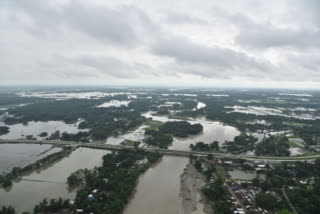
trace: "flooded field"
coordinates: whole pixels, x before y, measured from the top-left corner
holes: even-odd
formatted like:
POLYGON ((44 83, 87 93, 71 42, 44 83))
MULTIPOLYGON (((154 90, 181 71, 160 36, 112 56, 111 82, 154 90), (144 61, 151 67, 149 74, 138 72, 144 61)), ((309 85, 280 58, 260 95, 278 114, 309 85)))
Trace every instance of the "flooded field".
POLYGON ((183 172, 183 170, 189 161, 188 158, 176 157, 164 156, 160 162, 156 164, 152 167, 148 169, 146 173, 141 176, 138 183, 136 188, 136 192, 126 208, 123 214, 138 214, 147 213, 158 214, 169 213, 182 214, 182 204, 181 200, 179 196, 180 188, 180 176, 183 172))
POLYGON ((16 94, 22 97, 31 97, 48 98, 52 99, 61 100, 74 99, 72 98, 79 99, 99 99, 105 97, 111 97, 119 95, 128 95, 129 98, 136 98, 136 94, 144 94, 146 93, 139 92, 135 93, 127 92, 102 92, 97 91, 93 92, 80 92, 76 93, 72 92, 54 92, 50 93, 46 92, 23 92, 16 94))
POLYGON ((48 155, 52 154, 61 150, 61 148, 54 148, 50 145, 46 144, 47 145, 31 144, 0 144, 0 175, 6 173, 10 172, 14 167, 23 167, 33 163, 43 158, 48 155))
POLYGON ((33 121, 28 123, 27 125, 21 124, 23 123, 12 125, 6 125, 2 123, 0 123, 0 125, 7 126, 10 128, 9 133, 4 135, 0 135, 0 139, 15 139, 24 138, 29 135, 33 135, 34 138, 39 139, 44 139, 41 137, 37 135, 41 134, 43 132, 47 132, 49 136, 56 131, 71 133, 75 134, 76 133, 80 131, 78 128, 78 123, 72 124, 67 124, 61 121, 36 122, 33 121))
POLYGON ((257 178, 264 179, 265 179, 265 175, 261 174, 257 174, 256 171, 247 171, 235 169, 236 170, 230 171, 228 171, 228 172, 232 179, 241 180, 246 180, 248 181, 253 179, 257 177, 257 178))
POLYGON ((224 107, 227 109, 231 109, 230 113, 231 112, 234 112, 247 114, 262 115, 270 115, 286 117, 290 117, 303 120, 312 120, 319 119, 319 117, 314 115, 317 110, 312 108, 308 108, 298 107, 289 109, 281 108, 270 108, 254 106, 228 106, 224 107))
POLYGON ((75 196, 75 192, 68 189, 66 182, 67 177, 73 172, 79 169, 88 168, 92 168, 102 164, 102 156, 108 153, 110 151, 102 150, 97 150, 85 148, 79 148, 66 157, 46 167, 33 172, 14 182, 12 187, 8 189, 0 189, 0 205, 6 206, 10 205, 15 207, 17 213, 21 213, 23 211, 27 211, 31 212, 34 206, 45 198, 57 198, 59 197, 73 199, 75 196))

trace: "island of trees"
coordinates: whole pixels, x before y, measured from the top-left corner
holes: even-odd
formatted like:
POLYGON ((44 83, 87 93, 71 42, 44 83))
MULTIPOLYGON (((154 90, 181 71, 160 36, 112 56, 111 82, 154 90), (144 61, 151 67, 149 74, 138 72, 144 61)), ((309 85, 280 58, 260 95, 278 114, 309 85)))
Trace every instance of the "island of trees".
POLYGON ((5 126, 0 126, 0 135, 4 135, 8 133, 9 133, 9 127, 5 126))
POLYGON ((160 148, 167 148, 173 141, 173 137, 179 137, 184 138, 190 136, 188 135, 193 135, 198 134, 202 132, 203 128, 201 124, 193 124, 193 125, 186 121, 175 121, 171 122, 167 122, 163 124, 157 129, 147 129, 144 133, 148 136, 145 141, 148 145, 156 146, 160 148))

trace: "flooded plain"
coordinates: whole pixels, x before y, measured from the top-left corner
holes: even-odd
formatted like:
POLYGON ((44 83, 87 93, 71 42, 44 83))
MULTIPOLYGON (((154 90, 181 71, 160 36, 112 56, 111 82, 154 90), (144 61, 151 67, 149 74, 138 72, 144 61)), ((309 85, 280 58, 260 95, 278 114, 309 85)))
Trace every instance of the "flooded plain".
POLYGON ((137 141, 142 141, 145 137, 144 132, 145 134, 145 128, 149 127, 145 125, 141 125, 143 126, 139 126, 137 129, 130 131, 129 131, 124 134, 120 134, 117 136, 112 136, 107 138, 106 143, 107 144, 115 145, 119 145, 121 143, 126 140, 137 141))
POLYGON ((305 108, 301 107, 291 108, 285 109, 287 108, 269 108, 258 106, 227 106, 224 108, 228 109, 232 109, 228 112, 234 112, 246 114, 263 115, 271 115, 276 116, 289 117, 298 119, 303 120, 315 120, 320 118, 314 114, 318 111, 316 109, 310 108, 305 108))
POLYGON ((43 158, 48 155, 61 151, 61 148, 55 148, 51 146, 53 145, 44 144, 46 145, 34 144, 0 144, 0 175, 6 173, 10 172, 14 167, 24 167, 37 161, 43 158))
MULTIPOLYGON (((191 118, 187 121, 193 124, 200 123, 203 127, 203 131, 199 134, 185 138, 180 138, 174 137, 174 140, 171 146, 169 146, 169 149, 185 150, 189 150, 190 144, 194 144, 200 141, 206 143, 211 143, 216 140, 222 145, 226 140, 229 141, 233 140, 236 135, 237 137, 240 133, 237 129, 231 126, 224 125, 219 122, 215 122, 207 120, 203 117, 201 118, 191 118)), ((149 126, 143 125, 136 129, 128 132, 124 134, 120 134, 119 136, 112 136, 107 139, 106 144, 118 145, 125 140, 142 141, 145 137, 144 133, 145 129, 149 126)), ((172 121, 182 121, 178 119, 168 118, 168 116, 159 116, 153 115, 152 116, 153 112, 148 112, 141 115, 147 118, 151 118, 155 121, 165 122, 172 121)))
MULTIPOLYGON (((203 132, 197 135, 186 137, 188 138, 179 138, 175 137, 173 143, 168 149, 185 150, 189 150, 190 144, 194 144, 198 142, 211 143, 214 141, 218 141, 221 147, 225 141, 231 141, 237 136, 241 133, 235 128, 231 126, 225 125, 219 122, 210 121, 203 117, 197 118, 191 118, 187 121, 193 124, 200 123, 203 127, 203 132)), ((180 121, 182 120, 169 118, 166 116, 160 116, 152 115, 152 112, 148 112, 142 115, 147 118, 151 118, 156 121, 166 122, 169 121, 180 121)))
POLYGON ((68 189, 66 182, 68 176, 73 172, 79 169, 89 168, 93 168, 102 164, 102 156, 110 152, 109 151, 84 148, 79 148, 74 151, 68 156, 48 166, 35 171, 13 182, 13 186, 11 188, 7 189, 0 188, 0 205, 5 206, 10 206, 8 205, 14 206, 18 214, 24 211, 32 212, 34 206, 45 198, 51 199, 60 197, 64 198, 73 199, 75 196, 75 192, 68 189))
POLYGON ((17 139, 24 138, 29 135, 32 135, 34 138, 39 139, 44 139, 38 135, 42 133, 43 132, 47 132, 49 136, 56 131, 65 132, 73 134, 77 133, 80 131, 78 128, 78 123, 71 124, 67 124, 62 121, 58 121, 38 122, 30 121, 27 125, 21 124, 7 125, 3 123, 0 123, 1 126, 7 126, 11 129, 9 129, 9 133, 0 136, 0 139, 17 139))

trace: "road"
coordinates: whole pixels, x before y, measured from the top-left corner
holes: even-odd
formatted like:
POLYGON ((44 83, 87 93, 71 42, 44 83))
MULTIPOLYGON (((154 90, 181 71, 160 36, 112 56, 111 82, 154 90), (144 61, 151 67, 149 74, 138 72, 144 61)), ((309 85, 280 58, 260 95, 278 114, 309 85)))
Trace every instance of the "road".
POLYGON ((287 202, 291 209, 294 214, 298 214, 297 210, 295 208, 291 202, 287 195, 284 187, 282 187, 281 190, 287 202))
MULTIPOLYGON (((190 155, 201 156, 208 156, 206 155, 211 154, 216 158, 242 159, 256 161, 263 161, 284 162, 297 161, 314 160, 320 158, 320 154, 308 156, 292 157, 269 157, 265 156, 245 155, 233 154, 229 153, 205 152, 201 152, 181 150, 162 149, 158 148, 140 148, 148 151, 162 152, 165 155, 186 156, 189 157, 190 155)), ((70 141, 66 141, 44 140, 1 140, 0 138, 0 143, 23 143, 44 144, 48 144, 66 146, 66 145, 92 148, 101 149, 113 150, 130 149, 134 149, 134 146, 116 145, 105 144, 101 142, 92 142, 86 143, 70 141)))

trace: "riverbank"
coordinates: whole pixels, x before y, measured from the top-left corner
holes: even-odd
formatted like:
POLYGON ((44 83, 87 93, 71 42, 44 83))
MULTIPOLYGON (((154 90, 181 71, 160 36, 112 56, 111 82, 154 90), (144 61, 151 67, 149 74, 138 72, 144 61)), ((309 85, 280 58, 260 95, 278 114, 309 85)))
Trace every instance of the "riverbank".
POLYGON ((185 168, 182 175, 180 177, 181 186, 180 189, 180 197, 181 197, 183 213, 186 214, 208 214, 213 212, 211 206, 207 201, 201 191, 201 188, 205 185, 206 181, 205 176, 197 171, 193 165, 189 163, 185 168))

